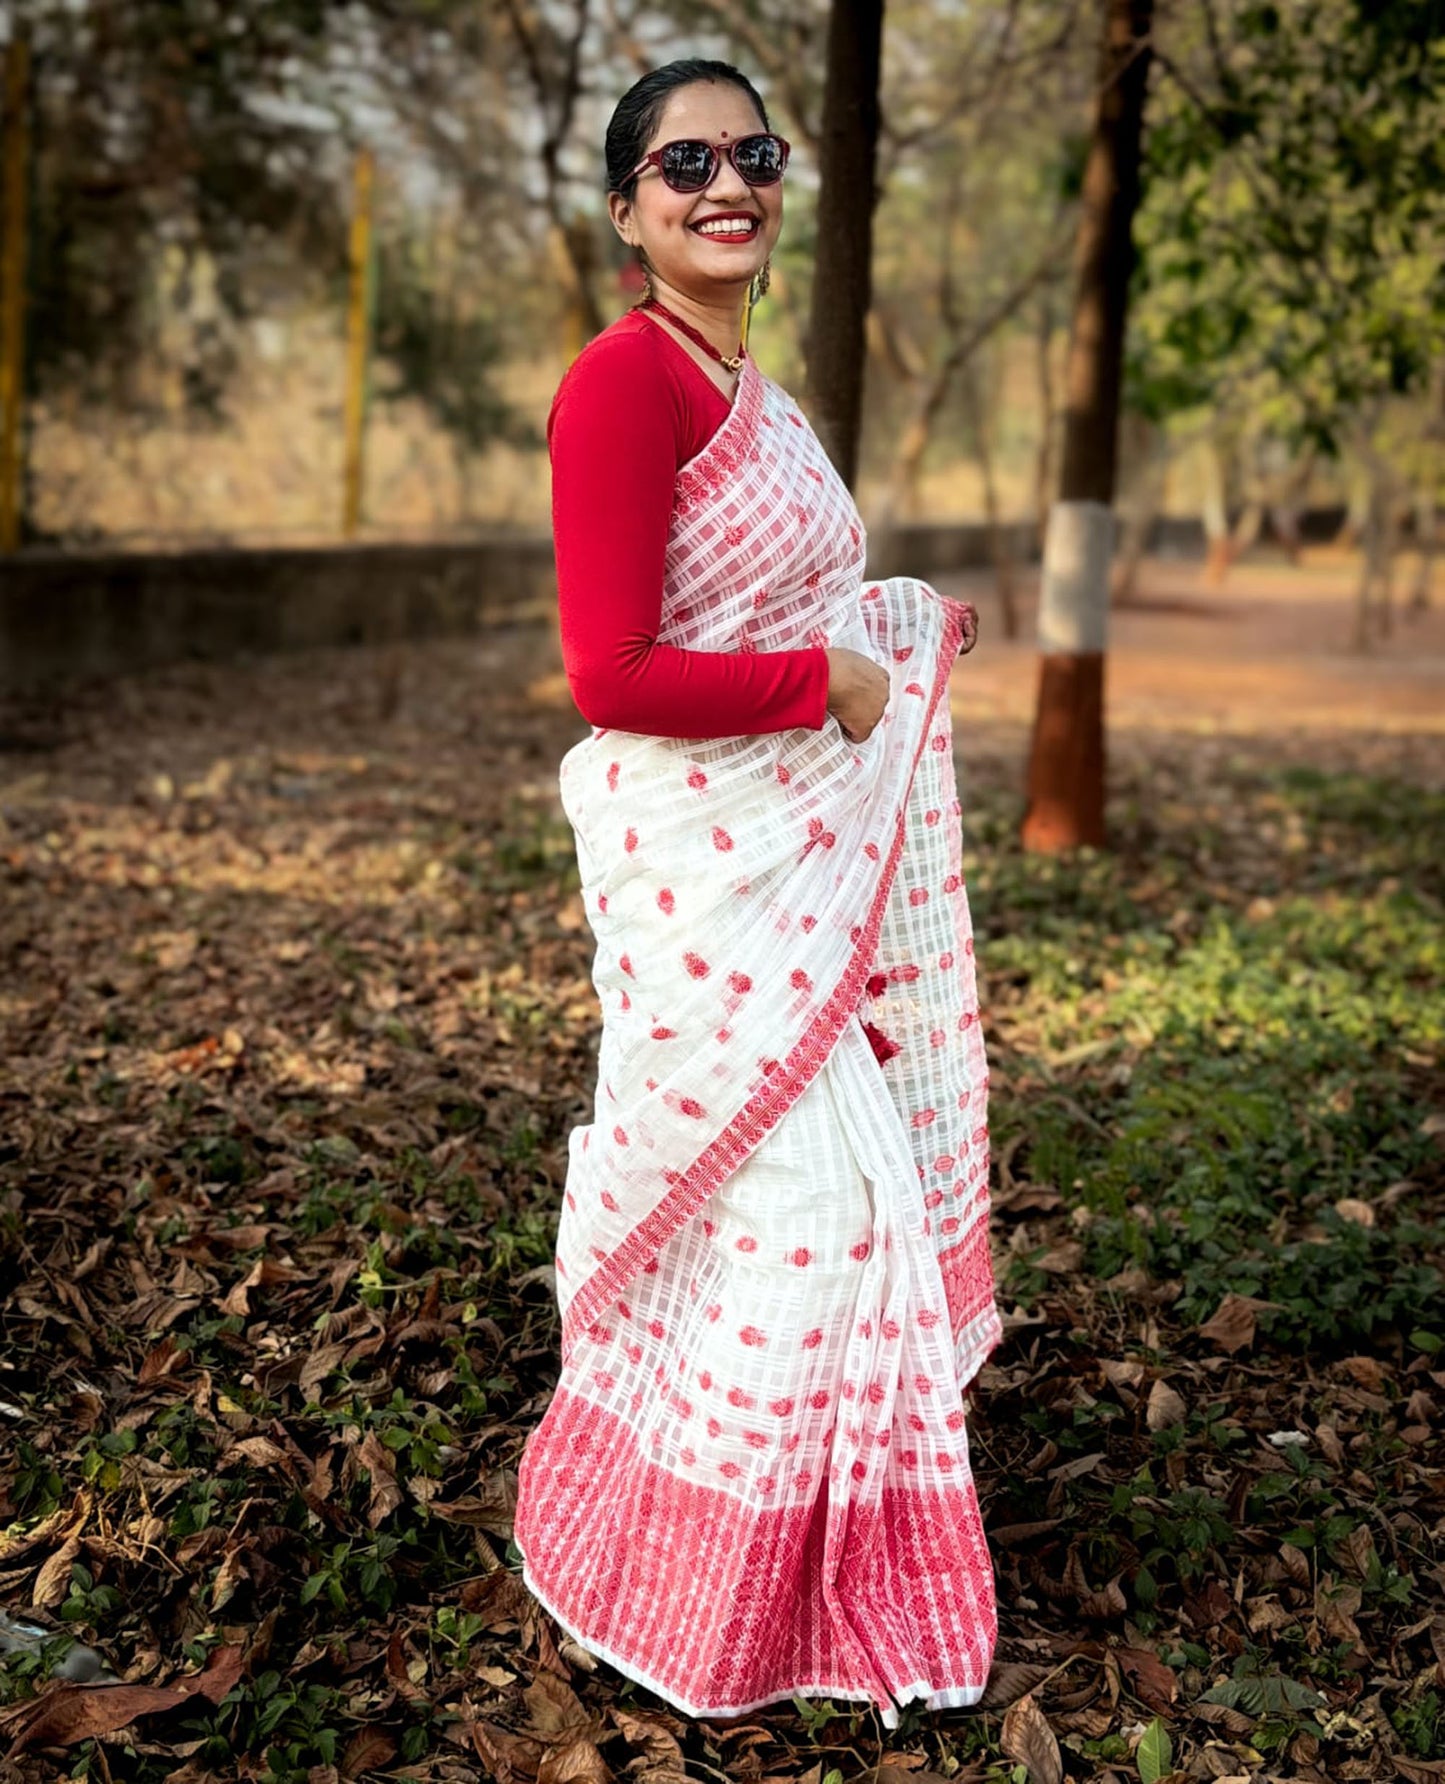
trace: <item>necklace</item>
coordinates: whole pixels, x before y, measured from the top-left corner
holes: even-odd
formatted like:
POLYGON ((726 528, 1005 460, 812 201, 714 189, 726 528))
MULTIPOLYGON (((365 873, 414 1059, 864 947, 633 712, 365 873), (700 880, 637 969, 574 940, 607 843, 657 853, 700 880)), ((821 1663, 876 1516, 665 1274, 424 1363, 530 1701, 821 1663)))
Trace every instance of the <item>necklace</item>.
POLYGON ((669 321, 727 369, 735 372, 741 370, 746 352, 745 344, 740 340, 738 356, 733 357, 724 355, 697 329, 665 306, 653 296, 641 302, 638 308, 655 310, 669 321))

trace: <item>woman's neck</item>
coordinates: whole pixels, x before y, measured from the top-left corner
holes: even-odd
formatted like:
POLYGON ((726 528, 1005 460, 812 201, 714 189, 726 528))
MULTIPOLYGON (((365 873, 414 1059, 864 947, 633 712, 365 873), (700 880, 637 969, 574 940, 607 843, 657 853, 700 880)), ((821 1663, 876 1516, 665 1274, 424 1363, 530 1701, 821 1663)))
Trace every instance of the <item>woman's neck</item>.
POLYGON ((650 279, 652 291, 656 300, 701 331, 720 352, 728 356, 736 355, 741 337, 744 294, 699 299, 654 277, 650 279))

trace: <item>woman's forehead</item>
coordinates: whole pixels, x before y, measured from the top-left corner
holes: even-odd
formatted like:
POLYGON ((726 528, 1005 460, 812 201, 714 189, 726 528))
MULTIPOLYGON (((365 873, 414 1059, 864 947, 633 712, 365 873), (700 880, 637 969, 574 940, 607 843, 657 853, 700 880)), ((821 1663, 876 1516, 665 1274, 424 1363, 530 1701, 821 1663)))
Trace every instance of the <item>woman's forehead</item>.
POLYGON ((648 147, 654 147, 682 136, 702 136, 710 140, 747 134, 762 128, 761 120, 751 100, 743 90, 730 81, 699 81, 676 89, 670 94, 648 147))

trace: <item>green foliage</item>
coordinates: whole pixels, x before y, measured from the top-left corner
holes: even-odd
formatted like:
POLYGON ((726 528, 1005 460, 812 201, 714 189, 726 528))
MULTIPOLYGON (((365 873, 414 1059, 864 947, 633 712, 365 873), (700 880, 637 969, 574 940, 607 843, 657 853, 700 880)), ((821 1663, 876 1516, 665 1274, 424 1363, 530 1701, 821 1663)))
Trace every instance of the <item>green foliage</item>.
POLYGON ((1144 1732, 1135 1753, 1141 1784, 1155 1784, 1172 1769, 1173 1749, 1168 1730, 1157 1716, 1144 1732))
MULTIPOLYGON (((1089 1267, 1104 1279, 1133 1264, 1180 1283, 1176 1317, 1203 1321, 1229 1289, 1278 1304, 1259 1313, 1260 1330, 1287 1346, 1351 1349, 1400 1329, 1419 1332, 1426 1347, 1445 1337, 1439 1254, 1445 1239, 1426 1198, 1403 1197, 1367 1226, 1339 1213, 1335 1203, 1368 1201, 1394 1184, 1430 1181, 1435 1144, 1418 1122, 1419 1088, 1407 1061, 1436 1058, 1445 1042, 1445 946, 1438 919, 1440 869, 1429 839, 1441 816, 1439 797, 1390 783, 1292 773, 1254 789, 1247 819, 1251 848, 1300 835, 1298 874, 1266 896, 1222 904, 1203 888, 1198 866, 1160 840, 1145 899, 1127 862, 1118 856, 1039 864, 992 843, 970 877, 971 894, 991 931, 981 949, 992 985, 1008 987, 1028 1090, 997 1098, 993 1126, 1001 1144, 1025 1136, 1018 1164, 1080 1205, 1089 1267)), ((1186 842, 1188 857, 1236 846, 1196 824, 1186 842)), ((1009 1274, 1012 1292, 1037 1290, 1026 1255, 1009 1274)))
POLYGON ((1251 1716, 1291 1718, 1301 1711, 1320 1708, 1327 1701, 1315 1690, 1287 1677, 1272 1665, 1263 1651, 1250 1643, 1235 1661, 1231 1678, 1203 1692, 1200 1701, 1241 1709, 1251 1716))
POLYGON ((1445 342, 1445 198, 1445 22, 1433 0, 1281 0, 1281 4, 1180 13, 1162 39, 1146 142, 1146 194, 1135 229, 1141 251, 1130 368, 1131 402, 1154 418, 1220 401, 1247 401, 1275 432, 1333 447, 1349 415, 1370 398, 1421 389, 1445 342))

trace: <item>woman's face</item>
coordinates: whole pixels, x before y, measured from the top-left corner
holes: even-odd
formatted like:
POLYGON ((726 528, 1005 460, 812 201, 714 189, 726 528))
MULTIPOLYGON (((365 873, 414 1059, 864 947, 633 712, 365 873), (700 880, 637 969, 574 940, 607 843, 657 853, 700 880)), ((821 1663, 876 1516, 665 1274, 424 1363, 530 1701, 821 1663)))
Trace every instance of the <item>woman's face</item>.
MULTIPOLYGON (((614 192, 608 199, 612 219, 623 239, 640 248, 657 279, 702 301, 744 287, 760 269, 779 236, 783 212, 782 182, 751 188, 737 173, 728 157, 721 153, 712 183, 697 193, 675 193, 654 164, 639 174, 631 201, 614 192), (698 229, 705 220, 741 214, 758 220, 752 236, 712 236, 698 229)), ((672 91, 643 155, 679 138, 696 138, 722 145, 766 128, 745 91, 728 81, 697 81, 672 91)))

